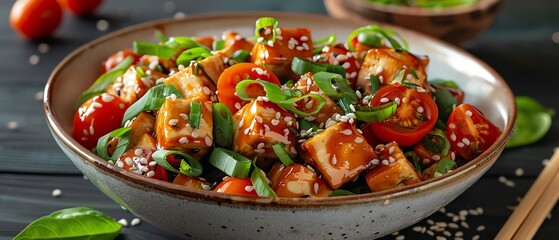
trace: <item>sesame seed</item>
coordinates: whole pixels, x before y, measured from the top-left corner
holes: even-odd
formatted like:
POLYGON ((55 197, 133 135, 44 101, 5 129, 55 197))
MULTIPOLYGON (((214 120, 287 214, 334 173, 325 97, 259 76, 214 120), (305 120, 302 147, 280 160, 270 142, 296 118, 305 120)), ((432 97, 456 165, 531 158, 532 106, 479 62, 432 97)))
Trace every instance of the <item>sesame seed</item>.
POLYGON ((447 238, 443 236, 437 236, 436 239, 439 240, 446 240, 447 238))
POLYGON ((96 26, 99 31, 106 31, 109 27, 109 22, 106 20, 102 19, 98 21, 97 20, 96 26))
POLYGON ((474 235, 472 238, 472 240, 476 240, 480 239, 480 236, 478 235, 474 235))
POLYGON ((237 110, 241 109, 241 104, 238 102, 237 101, 234 105, 237 110))
POLYGON ((174 16, 172 17, 175 19, 181 19, 187 16, 186 15, 186 14, 182 12, 176 12, 174 16))
POLYGON ((413 229, 413 231, 417 232, 421 232, 423 228, 422 226, 415 226, 411 229, 413 229))
POLYGON ((265 149, 258 149, 254 150, 254 152, 261 154, 265 153, 265 149))
POLYGON ((133 218, 131 221, 131 226, 135 226, 140 224, 141 222, 142 221, 138 218, 133 218))
MULTIPOLYGON (((19 126, 18 122, 14 121, 11 121, 7 123, 7 128, 10 130, 16 130, 20 127, 19 126)), ((86 133, 85 135, 87 135, 86 133)))
POLYGON ((523 176, 524 174, 524 169, 522 168, 517 168, 515 171, 515 175, 519 177, 523 176))
POLYGON ((184 144, 189 142, 187 141, 189 141, 187 137, 182 137, 179 139, 179 143, 184 144))
POLYGON ((306 36, 301 36, 300 40, 303 41, 307 41, 310 39, 306 36))
POLYGON ((128 221, 125 219, 122 219, 118 220, 118 223, 123 226, 126 227, 128 226, 128 221))
POLYGON ((153 171, 148 171, 146 174, 146 176, 150 178, 154 176, 155 175, 155 171, 151 170, 153 171))
POLYGON ((262 142, 257 145, 257 149, 263 149, 265 147, 265 143, 262 142))
POLYGON ((424 112, 424 108, 422 106, 418 106, 416 110, 418 111, 416 112, 423 113, 424 112))
POLYGON ((331 163, 334 165, 338 164, 337 163, 337 159, 336 155, 333 155, 332 158, 331 163))
POLYGON ((386 160, 382 160, 382 164, 385 165, 389 165, 389 161, 385 159, 386 160))
POLYGON ((455 129, 456 127, 454 123, 451 123, 447 126, 451 129, 455 129))
POLYGON ((271 122, 271 124, 275 126, 279 124, 280 121, 276 119, 272 119, 271 122))
POLYGON ((394 239, 399 240, 405 240, 405 236, 403 235, 399 235, 394 239))
POLYGON ((463 138, 462 141, 465 145, 470 145, 470 143, 469 139, 465 138, 463 138))
POLYGON ((272 29, 270 28, 266 28, 264 32, 264 35, 268 35, 272 34, 272 29))
POLYGON ((484 231, 485 230, 485 226, 483 225, 479 225, 481 226, 478 226, 476 230, 479 231, 484 231))
POLYGON ((148 162, 147 158, 143 157, 140 158, 140 163, 146 165, 148 164, 148 162))
POLYGON ((469 224, 466 222, 462 221, 461 224, 461 226, 467 229, 469 229, 469 224))
POLYGON ((391 203, 391 200, 390 199, 386 199, 384 202, 384 205, 387 205, 391 203))
POLYGON ((470 117, 474 114, 469 110, 468 110, 465 112, 466 116, 470 117))
POLYGON ((464 235, 462 231, 457 231, 455 234, 456 237, 462 237, 464 235))
POLYGON ((49 50, 49 45, 45 43, 40 43, 38 46, 38 51, 42 53, 47 53, 49 50))
POLYGON ((205 85, 202 89, 204 93, 204 94, 209 95, 211 94, 211 90, 207 87, 205 85))
POLYGON ((36 65, 40 62, 40 58, 39 56, 34 54, 35 55, 31 55, 29 59, 29 63, 32 65, 36 65))
POLYGON ((134 163, 130 157, 128 157, 124 159, 124 162, 129 166, 133 166, 134 164, 134 163))
POLYGON ((198 137, 198 133, 197 129, 193 129, 191 133, 191 135, 193 138, 197 138, 198 137))
POLYGON ((457 145, 459 148, 463 148, 465 146, 463 142, 458 142, 457 145))
POLYGON ((43 91, 39 91, 35 93, 34 98, 35 100, 39 101, 43 100, 44 96, 44 92, 43 91))
POLYGON ((247 192, 251 192, 254 191, 254 186, 245 186, 244 190, 247 192))
POLYGON ((250 133, 251 129, 252 128, 247 128, 244 130, 244 134, 247 135, 250 133))
POLYGON ((158 162, 152 161, 150 162, 149 162, 148 166, 152 166, 152 167, 158 164, 156 163, 158 162))
POLYGON ((313 101, 311 100, 309 101, 305 104, 305 108, 307 109, 311 109, 313 106, 313 101))
POLYGON ((388 159, 390 163, 394 163, 396 160, 394 157, 390 156, 388 159))
POLYGON ((62 191, 59 189, 54 189, 51 194, 53 198, 54 197, 60 197, 62 195, 62 191))
POLYGON ((255 116, 255 120, 259 123, 263 123, 263 119, 259 116, 255 116))
POLYGON ((342 131, 342 134, 349 136, 352 135, 353 132, 349 129, 346 129, 342 131))
POLYGON ((427 230, 426 233, 431 236, 434 236, 434 232, 431 230, 427 230))
POLYGON ((178 119, 170 119, 168 122, 169 125, 173 127, 177 125, 179 121, 178 119))
POLYGON ((448 227, 450 228, 457 229, 460 227, 455 223, 448 223, 448 227))
POLYGON ((453 132, 450 136, 450 137, 452 141, 456 141, 457 137, 453 132))
POLYGON ((212 139, 208 136, 206 136, 204 140, 205 140, 205 144, 208 146, 212 146, 212 139))
POLYGON ((95 131, 94 132, 94 127, 92 125, 89 127, 89 131, 90 135, 94 135, 95 131))
POLYGON ((356 143, 362 143, 364 141, 363 138, 359 137, 356 137, 354 141, 356 143))
POLYGON ((434 225, 435 223, 432 219, 428 219, 426 222, 430 225, 434 225))
POLYGON ((441 158, 441 156, 439 155, 434 155, 430 158, 435 161, 439 161, 441 158))
POLYGON ((391 100, 388 98, 384 97, 380 99, 380 102, 385 103, 389 102, 391 100))

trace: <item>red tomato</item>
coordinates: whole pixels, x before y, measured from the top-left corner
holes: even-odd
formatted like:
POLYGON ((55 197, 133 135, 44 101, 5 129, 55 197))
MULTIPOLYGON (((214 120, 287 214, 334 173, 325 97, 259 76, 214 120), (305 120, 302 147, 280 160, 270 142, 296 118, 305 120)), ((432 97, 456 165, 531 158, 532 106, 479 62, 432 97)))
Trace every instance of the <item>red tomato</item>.
POLYGON ((218 192, 226 193, 234 195, 251 196, 258 196, 255 190, 251 180, 249 177, 245 178, 228 177, 219 184, 213 191, 218 192))
POLYGON ((318 60, 319 63, 325 63, 335 65, 339 65, 343 66, 346 71, 346 76, 343 76, 350 82, 350 86, 354 87, 357 79, 358 73, 360 69, 361 63, 358 59, 355 53, 351 52, 342 44, 336 44, 336 45, 323 48, 318 60))
POLYGON ((416 143, 428 133, 434 126, 438 117, 438 110, 435 102, 427 92, 420 92, 414 88, 408 88, 399 84, 394 85, 388 85, 381 88, 374 96, 368 106, 379 106, 391 101, 396 101, 398 105, 396 113, 385 121, 371 124, 372 130, 379 138, 385 142, 395 141, 401 146, 410 146, 416 143))
MULTIPOLYGON (((254 63, 238 63, 226 69, 219 77, 217 85, 218 95, 218 101, 228 106, 233 113, 237 112, 243 106, 249 102, 241 100, 236 94, 236 85, 241 81, 247 79, 257 80, 258 79, 274 83, 280 86, 279 78, 270 70, 254 63)), ((251 97, 261 96, 265 95, 263 89, 260 85, 254 84, 248 87, 247 91, 251 97)))
POLYGON ((152 157, 153 151, 152 149, 144 147, 136 147, 130 149, 123 154, 116 163, 118 167, 119 166, 126 170, 129 170, 139 174, 145 175, 152 178, 164 181, 168 181, 168 174, 166 169, 156 164, 153 165, 149 164, 154 161, 152 157))
POLYGON ((56 0, 19 0, 14 3, 10 13, 10 23, 13 29, 23 37, 30 40, 42 38, 51 35, 61 22, 63 14, 62 13, 62 8, 56 0))
POLYGON ((456 150, 461 156, 467 160, 471 160, 489 148, 494 143, 502 131, 489 120, 475 107, 469 104, 461 104, 452 111, 447 122, 447 129, 446 134, 450 141, 452 148, 456 150))
POLYGON ((67 10, 71 12, 76 15, 81 15, 93 13, 101 4, 103 0, 58 0, 61 5, 67 10))
POLYGON ((129 105, 116 95, 104 93, 94 97, 81 105, 74 115, 73 124, 73 137, 82 145, 88 149, 95 147, 99 138, 115 129, 119 128, 125 111, 129 105))
POLYGON ((103 63, 103 72, 108 72, 119 64, 125 59, 129 56, 132 56, 134 59, 133 63, 137 63, 139 60, 141 56, 135 53, 132 49, 128 48, 127 48, 125 49, 124 49, 114 53, 107 58, 103 63))

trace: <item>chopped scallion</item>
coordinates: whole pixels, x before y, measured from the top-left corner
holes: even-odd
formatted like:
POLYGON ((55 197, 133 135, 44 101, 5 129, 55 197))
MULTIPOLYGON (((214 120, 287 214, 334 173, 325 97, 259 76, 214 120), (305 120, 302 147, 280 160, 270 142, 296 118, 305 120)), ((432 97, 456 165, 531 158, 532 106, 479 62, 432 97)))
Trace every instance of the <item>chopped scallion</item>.
POLYGON ((339 189, 332 191, 329 196, 332 197, 342 196, 346 196, 355 195, 355 193, 347 190, 342 189, 339 189))
POLYGON ((275 18, 269 17, 262 17, 257 20, 255 26, 256 24, 255 31, 255 37, 257 38, 261 37, 261 30, 267 27, 272 27, 272 37, 270 40, 275 43, 276 37, 276 30, 278 27, 278 22, 275 18))
POLYGON ((174 86, 165 84, 161 84, 151 88, 138 100, 129 107, 124 114, 122 125, 123 125, 128 121, 132 119, 137 116, 140 112, 147 111, 158 110, 165 101, 167 97, 174 95, 178 98, 181 95, 179 90, 177 90, 174 86))
POLYGON ((456 168, 457 164, 449 158, 447 157, 443 157, 436 163, 437 165, 435 169, 433 174, 433 178, 437 177, 449 172, 450 171, 455 168, 456 168))
POLYGON ((384 121, 392 116, 396 112, 397 108, 397 103, 394 101, 381 105, 372 107, 362 106, 355 106, 356 111, 354 113, 357 119, 366 122, 380 122, 384 121))
POLYGON ((354 91, 349 85, 346 79, 342 75, 334 73, 324 72, 318 72, 313 75, 313 79, 318 87, 326 94, 334 99, 338 100, 342 96, 346 96, 351 103, 356 103, 358 100, 356 93, 354 91))
POLYGON ((289 153, 285 148, 286 145, 283 143, 278 143, 273 145, 272 146, 272 147, 275 153, 282 163, 287 166, 294 163, 289 153))
POLYGON ((228 148, 232 147, 233 139, 233 121, 232 114, 229 108, 225 104, 221 103, 213 103, 213 126, 214 124, 213 130, 213 134, 215 141, 215 145, 219 147, 228 148))
POLYGON ((152 158, 161 166, 170 171, 176 173, 180 173, 188 176, 195 177, 200 176, 203 171, 203 167, 200 162, 189 155, 177 150, 171 150, 159 149, 152 154, 152 158), (168 163, 167 158, 170 154, 181 159, 181 162, 178 170, 168 163))
POLYGON ((302 75, 310 72, 312 73, 325 72, 336 73, 342 76, 345 76, 346 72, 344 68, 343 67, 339 65, 325 64, 315 63, 298 57, 294 57, 292 61, 291 70, 298 75, 302 75))
POLYGON ((133 44, 133 48, 134 52, 140 55, 150 55, 157 56, 164 59, 169 59, 175 55, 176 54, 176 50, 170 47, 142 41, 134 41, 133 44))
POLYGON ((348 36, 346 41, 350 51, 355 52, 355 47, 352 42, 355 37, 362 33, 368 32, 375 35, 379 38, 386 40, 390 43, 391 47, 399 51, 407 51, 408 47, 406 40, 401 37, 397 32, 388 29, 384 29, 377 25, 368 25, 356 29, 351 33, 348 36))
POLYGON ((233 151, 219 147, 215 147, 212 151, 209 158, 209 162, 214 166, 225 173, 230 176, 241 178, 248 177, 252 163, 249 159, 242 155, 233 151))
POLYGON ((247 62, 247 60, 250 55, 250 53, 248 51, 244 50, 241 49, 234 52, 231 57, 232 58, 238 63, 245 62, 247 62))
POLYGON ((191 61, 198 61, 203 59, 212 55, 210 51, 203 47, 195 47, 190 49, 189 49, 182 52, 177 59, 176 62, 177 65, 189 66, 191 61))
POLYGON ((251 180, 253 184, 254 188, 254 189, 260 197, 278 197, 268 183, 269 181, 261 169, 254 165, 254 168, 251 174, 251 180))
POLYGON ((430 131, 426 136, 421 139, 421 143, 428 151, 438 153, 442 155, 447 155, 449 150, 450 150, 450 142, 443 131, 439 129, 435 129, 431 131, 430 131))
POLYGON ((202 104, 198 102, 190 102, 190 103, 189 124, 194 128, 198 129, 199 127, 200 121, 202 114, 202 104))
POLYGON ((124 153, 127 149, 129 142, 131 134, 131 128, 118 128, 107 134, 99 138, 96 146, 96 152, 98 156, 108 161, 115 163, 124 153), (114 138, 117 138, 118 140, 117 146, 111 156, 108 155, 107 149, 109 141, 114 138))

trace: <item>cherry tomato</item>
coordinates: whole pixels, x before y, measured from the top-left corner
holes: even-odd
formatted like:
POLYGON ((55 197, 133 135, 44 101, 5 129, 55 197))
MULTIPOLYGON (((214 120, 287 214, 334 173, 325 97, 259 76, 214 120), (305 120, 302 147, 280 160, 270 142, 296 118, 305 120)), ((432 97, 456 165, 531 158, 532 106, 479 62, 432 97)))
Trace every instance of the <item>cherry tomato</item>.
POLYGON ((502 131, 489 120, 475 107, 469 104, 460 104, 450 115, 447 124, 447 129, 446 134, 450 141, 452 148, 458 152, 461 156, 467 160, 471 160, 489 148, 494 143, 502 131))
POLYGON ((258 196, 255 190, 251 180, 249 177, 245 178, 228 177, 219 184, 213 191, 218 192, 226 193, 234 195, 251 196, 258 196))
POLYGON ((149 164, 155 160, 152 157, 154 150, 146 147, 136 147, 130 149, 123 154, 116 163, 117 165, 122 167, 123 169, 132 171, 136 173, 148 176, 148 177, 164 181, 168 181, 168 174, 166 169, 158 165, 151 165, 149 164))
POLYGON ((121 123, 124 113, 128 106, 129 105, 116 95, 104 93, 103 94, 96 96, 82 104, 76 112, 73 121, 73 136, 80 144, 89 149, 95 147, 99 138, 104 135, 121 126, 121 123))
POLYGON ((114 53, 107 58, 103 63, 103 72, 107 72, 114 68, 115 67, 125 59, 129 56, 132 56, 134 59, 133 63, 137 63, 140 59, 140 55, 135 53, 132 49, 128 48, 121 50, 114 53))
POLYGON ((58 0, 61 5, 67 10, 71 12, 76 15, 81 15, 90 14, 94 12, 101 4, 103 0, 58 0))
POLYGON ((55 0, 19 0, 14 3, 10 13, 10 23, 13 29, 24 38, 31 40, 46 37, 52 34, 60 24, 63 16, 62 9, 59 3, 55 0))
POLYGON ((401 146, 410 146, 416 143, 428 133, 434 126, 438 117, 438 110, 435 102, 427 92, 420 92, 414 88, 408 88, 399 84, 394 85, 388 85, 381 88, 374 96, 368 106, 377 106, 382 105, 390 101, 396 101, 398 105, 396 113, 385 121, 371 124, 372 130, 379 138, 385 142, 395 141, 401 146))
MULTIPOLYGON (((258 79, 274 83, 280 86, 280 82, 274 73, 270 70, 260 65, 249 63, 238 63, 226 69, 220 76, 217 83, 218 97, 218 101, 228 106, 233 113, 237 112, 243 106, 249 102, 247 101, 243 101, 235 94, 236 90, 236 85, 241 81, 247 79, 257 80, 258 79)), ((251 97, 263 96, 265 93, 262 87, 257 84, 248 85, 247 91, 251 97)))

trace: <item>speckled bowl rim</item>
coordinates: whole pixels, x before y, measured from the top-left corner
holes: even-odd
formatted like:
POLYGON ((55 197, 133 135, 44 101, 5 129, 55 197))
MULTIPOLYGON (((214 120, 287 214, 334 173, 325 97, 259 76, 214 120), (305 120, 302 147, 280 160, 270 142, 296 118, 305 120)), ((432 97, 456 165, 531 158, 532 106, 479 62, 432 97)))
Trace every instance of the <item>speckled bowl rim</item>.
MULTIPOLYGON (((306 17, 319 18, 326 22, 340 20, 324 15, 301 13, 289 13, 262 11, 253 12, 247 12, 193 15, 180 19, 166 19, 151 21, 127 27, 108 34, 85 44, 75 50, 63 59, 56 67, 49 78, 44 91, 44 110, 48 126, 50 127, 54 137, 76 154, 82 157, 85 162, 101 171, 114 176, 124 181, 132 181, 145 187, 166 193, 191 199, 221 203, 226 202, 244 205, 263 207, 299 208, 304 207, 331 207, 343 205, 362 204, 369 202, 376 202, 408 196, 420 191, 426 191, 440 186, 450 182, 456 181, 474 171, 481 171, 483 166, 493 163, 500 154, 511 135, 516 115, 516 107, 514 103, 514 95, 506 83, 493 69, 483 62, 465 51, 435 38, 416 32, 399 27, 385 24, 378 24, 403 32, 407 32, 412 35, 420 35, 428 40, 444 46, 474 61, 481 66, 494 78, 506 88, 501 90, 506 92, 507 101, 512 104, 505 128, 494 144, 485 152, 466 164, 447 174, 411 185, 392 190, 347 196, 318 198, 267 198, 234 196, 217 192, 186 188, 172 183, 149 178, 120 169, 95 155, 79 144, 66 132, 53 114, 50 100, 59 74, 65 66, 87 51, 90 47, 113 39, 121 35, 147 28, 156 28, 167 24, 218 18, 224 19, 241 16, 257 18, 270 15, 286 18, 293 17, 302 18, 306 17)), ((370 22, 352 21, 357 24, 370 24, 370 22)))
POLYGON ((370 11, 374 11, 390 13, 398 15, 417 16, 427 17, 432 16, 439 16, 441 17, 446 16, 466 14, 473 12, 477 10, 485 10, 490 8, 494 5, 499 3, 503 0, 480 0, 473 4, 466 6, 462 6, 442 8, 423 8, 403 6, 399 6, 379 3, 373 2, 369 2, 366 0, 342 0, 344 5, 350 8, 355 9, 359 9, 364 12, 368 10, 370 11), (357 6, 350 6, 350 4, 354 4, 357 6))

